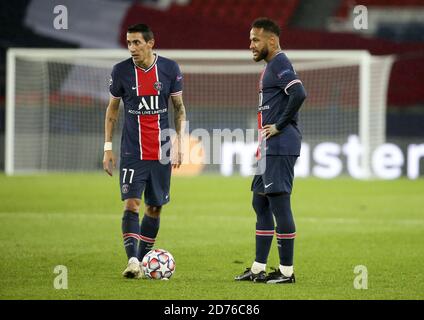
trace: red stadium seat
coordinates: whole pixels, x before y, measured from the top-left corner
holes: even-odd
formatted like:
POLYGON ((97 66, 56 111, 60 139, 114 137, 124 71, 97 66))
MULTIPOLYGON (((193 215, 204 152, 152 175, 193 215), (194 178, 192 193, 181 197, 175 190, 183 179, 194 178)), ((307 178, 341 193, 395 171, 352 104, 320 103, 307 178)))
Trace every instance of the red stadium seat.
MULTIPOLYGON (((135 4, 123 25, 127 25, 138 22, 142 14, 146 23, 153 26, 154 30, 162 35, 158 41, 158 47, 182 49, 186 48, 195 49, 247 49, 249 45, 249 35, 250 25, 255 18, 262 16, 267 16, 277 21, 283 30, 282 45, 284 49, 313 49, 317 50, 326 49, 367 49, 373 54, 397 54, 399 58, 394 64, 391 74, 388 101, 389 105, 405 106, 424 102, 424 91, 419 89, 424 85, 423 70, 423 44, 418 42, 402 43, 381 39, 367 38, 348 33, 332 33, 324 31, 317 31, 290 29, 288 25, 300 1, 295 0, 192 0, 190 4, 183 6, 173 5, 168 12, 146 8, 135 4), (414 88, 414 95, 404 94, 405 87, 414 88), (421 52, 416 58, 409 58, 409 53, 421 52), (160 23, 165 20, 174 27, 170 33, 169 25, 160 23), (398 86, 399 82, 408 85, 398 86)), ((371 6, 403 7, 424 6, 424 0, 341 0, 338 14, 343 9, 347 14, 355 4, 360 4, 371 6)), ((125 46, 125 29, 122 34, 122 45, 125 46)))
MULTIPOLYGON (((278 21, 283 26, 287 25, 299 2, 299 0, 228 0, 224 1, 216 0, 193 0, 190 4, 183 7, 186 13, 198 15, 205 17, 218 18, 216 19, 232 22, 238 22, 245 25, 251 23, 253 19, 262 16, 266 16, 278 21)), ((184 11, 180 10, 180 14, 184 11)))

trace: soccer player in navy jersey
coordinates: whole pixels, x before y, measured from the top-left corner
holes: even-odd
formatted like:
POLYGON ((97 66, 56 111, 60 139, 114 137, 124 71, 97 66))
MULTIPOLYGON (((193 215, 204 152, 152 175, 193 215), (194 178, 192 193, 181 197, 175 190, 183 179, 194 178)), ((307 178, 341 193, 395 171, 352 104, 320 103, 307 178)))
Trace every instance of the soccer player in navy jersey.
POLYGON ((295 161, 300 154, 301 140, 301 135, 298 125, 298 112, 306 96, 306 91, 287 57, 282 51, 279 43, 280 29, 275 22, 267 18, 258 18, 253 22, 250 34, 250 49, 253 55, 253 60, 257 62, 265 59, 266 65, 259 80, 259 96, 258 119, 259 139, 260 143, 257 154, 258 162, 258 171, 253 179, 251 189, 253 193, 252 204, 257 216, 256 227, 256 256, 251 268, 247 268, 245 272, 234 279, 238 281, 248 281, 272 283, 294 283, 295 279, 293 267, 294 241, 296 234, 295 225, 291 209, 290 199, 293 183, 295 161), (266 265, 274 233, 277 239, 280 264, 273 272, 266 274, 266 265))
POLYGON ((121 140, 120 159, 120 178, 121 198, 124 202, 124 212, 122 220, 122 230, 125 250, 128 258, 128 264, 122 275, 128 278, 142 278, 140 263, 145 254, 152 249, 159 230, 160 216, 163 205, 169 202, 171 167, 178 168, 182 162, 182 141, 185 117, 185 109, 182 96, 183 84, 183 77, 177 63, 153 52, 155 42, 153 33, 146 24, 137 24, 127 28, 127 45, 131 57, 115 65, 111 71, 110 98, 105 117, 105 139, 103 165, 104 170, 111 176, 117 161, 112 150, 113 129, 118 119, 119 105, 123 100, 125 118, 121 140), (176 138, 170 153, 170 141, 168 115, 168 104, 169 96, 173 102, 176 138), (145 206, 144 215, 139 223, 139 212, 143 191, 145 206))

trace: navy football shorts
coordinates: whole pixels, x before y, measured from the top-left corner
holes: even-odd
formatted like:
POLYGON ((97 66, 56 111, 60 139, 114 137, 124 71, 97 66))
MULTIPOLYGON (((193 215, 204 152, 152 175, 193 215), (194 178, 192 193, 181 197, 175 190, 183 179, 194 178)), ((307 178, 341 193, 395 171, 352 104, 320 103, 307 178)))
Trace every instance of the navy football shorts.
POLYGON ((286 193, 291 194, 293 184, 295 163, 298 157, 297 156, 279 155, 269 155, 259 160, 258 166, 258 170, 260 170, 260 174, 256 174, 253 179, 251 187, 251 191, 258 193, 286 193))
POLYGON ((171 163, 162 164, 157 160, 142 160, 122 157, 120 163, 120 179, 121 199, 123 200, 131 198, 136 198, 141 199, 143 191, 144 193, 144 203, 150 206, 161 206, 169 202, 170 198, 169 191, 170 191, 171 163))

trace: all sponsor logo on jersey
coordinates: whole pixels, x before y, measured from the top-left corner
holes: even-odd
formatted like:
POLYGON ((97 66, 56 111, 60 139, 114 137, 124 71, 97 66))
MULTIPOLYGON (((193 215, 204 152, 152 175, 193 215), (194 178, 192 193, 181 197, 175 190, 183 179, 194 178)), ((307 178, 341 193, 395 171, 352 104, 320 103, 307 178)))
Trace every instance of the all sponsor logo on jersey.
POLYGON ((160 107, 159 104, 159 96, 142 96, 144 97, 140 97, 140 102, 138 106, 139 107, 129 109, 128 112, 132 114, 141 115, 151 115, 156 114, 163 113, 167 111, 167 107, 160 107))
POLYGON ((141 97, 141 100, 138 107, 138 110, 144 109, 147 110, 159 110, 159 96, 151 96, 149 97, 141 97))

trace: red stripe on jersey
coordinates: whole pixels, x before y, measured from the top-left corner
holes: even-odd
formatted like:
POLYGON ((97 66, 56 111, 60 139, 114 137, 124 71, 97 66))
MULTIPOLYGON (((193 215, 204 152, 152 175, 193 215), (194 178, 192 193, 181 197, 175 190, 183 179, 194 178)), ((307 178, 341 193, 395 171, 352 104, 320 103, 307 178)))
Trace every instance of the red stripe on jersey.
POLYGON ((159 160, 161 151, 160 144, 160 127, 159 123, 160 119, 159 113, 154 115, 139 115, 139 122, 141 154, 141 160, 159 160))
POLYGON ((258 111, 257 118, 258 124, 258 128, 260 131, 263 127, 262 126, 262 111, 260 111, 259 113, 258 111))
POLYGON ((261 111, 257 113, 258 129, 258 147, 256 153, 256 158, 258 161, 261 157, 261 151, 262 135, 262 113, 261 111))
POLYGON ((263 79, 266 69, 266 67, 265 67, 260 76, 258 87, 259 91, 262 91, 263 87, 263 79))
POLYGON ((136 71, 137 93, 138 96, 144 96, 159 95, 159 91, 155 89, 155 83, 159 81, 157 74, 157 66, 155 63, 155 65, 148 70, 149 71, 145 71, 139 67, 135 67, 136 71))
MULTIPOLYGON (((140 159, 145 160, 160 160, 161 156, 160 131, 160 117, 159 113, 154 115, 138 115, 139 131, 140 159)), ((153 100, 152 96, 157 96, 161 93, 155 88, 155 84, 159 81, 156 60, 154 65, 148 69, 144 70, 138 67, 135 67, 136 73, 137 96, 142 96, 146 99, 148 103, 152 101, 157 101, 157 97, 153 100)))

